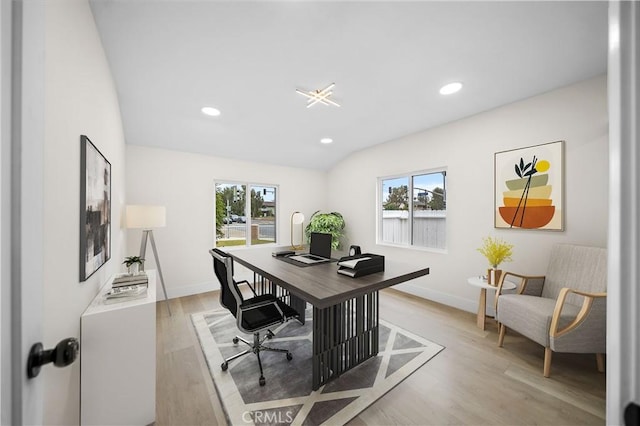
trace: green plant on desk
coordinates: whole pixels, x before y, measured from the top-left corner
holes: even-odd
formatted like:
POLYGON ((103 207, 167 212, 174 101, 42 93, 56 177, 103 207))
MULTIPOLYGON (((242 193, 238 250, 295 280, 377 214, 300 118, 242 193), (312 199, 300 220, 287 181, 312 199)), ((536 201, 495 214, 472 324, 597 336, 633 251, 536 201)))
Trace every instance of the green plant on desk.
POLYGON ((332 249, 340 249, 341 241, 344 235, 345 222, 343 216, 339 213, 335 212, 327 213, 321 213, 317 210, 311 217, 309 223, 305 229, 305 234, 308 242, 310 241, 311 233, 315 232, 320 233, 328 233, 332 235, 332 249))

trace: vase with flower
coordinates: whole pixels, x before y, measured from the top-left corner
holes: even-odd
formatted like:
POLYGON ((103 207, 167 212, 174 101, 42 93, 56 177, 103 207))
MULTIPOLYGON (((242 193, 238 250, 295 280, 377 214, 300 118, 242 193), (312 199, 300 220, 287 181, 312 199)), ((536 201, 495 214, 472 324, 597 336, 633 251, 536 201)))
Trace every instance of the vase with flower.
POLYGON ((498 267, 502 262, 511 261, 513 246, 510 244, 499 238, 487 237, 483 239, 483 245, 477 249, 480 253, 486 257, 491 267, 488 269, 487 278, 487 283, 494 286, 498 285, 502 272, 498 267))

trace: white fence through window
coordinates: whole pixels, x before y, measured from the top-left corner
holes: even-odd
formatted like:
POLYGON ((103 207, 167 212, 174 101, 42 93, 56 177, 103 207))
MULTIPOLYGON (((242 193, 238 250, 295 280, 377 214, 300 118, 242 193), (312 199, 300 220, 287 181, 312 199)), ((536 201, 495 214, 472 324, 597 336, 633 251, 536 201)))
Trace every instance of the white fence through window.
POLYGON ((409 222, 410 218, 408 210, 383 210, 382 227, 382 242, 405 245, 410 245, 442 249, 446 249, 446 211, 442 210, 421 210, 413 212, 414 219, 413 228, 413 242, 410 241, 410 236, 409 232, 410 226, 409 222))
MULTIPOLYGON (((224 224, 222 227, 222 236, 217 239, 219 240, 227 240, 240 239, 245 240, 247 236, 247 225, 243 223, 232 224, 224 224)), ((275 242, 275 223, 259 223, 251 225, 252 231, 252 239, 267 240, 275 242)))

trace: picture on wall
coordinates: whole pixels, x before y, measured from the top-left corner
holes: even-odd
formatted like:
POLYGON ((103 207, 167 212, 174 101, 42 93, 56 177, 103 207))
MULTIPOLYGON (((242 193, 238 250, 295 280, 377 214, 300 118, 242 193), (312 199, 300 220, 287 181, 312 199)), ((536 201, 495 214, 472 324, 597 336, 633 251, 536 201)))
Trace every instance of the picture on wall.
POLYGON ((80 226, 80 281, 84 281, 110 259, 111 251, 111 236, 110 232, 111 218, 111 165, 85 134, 81 136, 81 161, 80 226))
POLYGON ((534 146, 495 153, 494 162, 494 227, 499 228, 522 229, 564 230, 563 208, 564 204, 564 140, 534 146))

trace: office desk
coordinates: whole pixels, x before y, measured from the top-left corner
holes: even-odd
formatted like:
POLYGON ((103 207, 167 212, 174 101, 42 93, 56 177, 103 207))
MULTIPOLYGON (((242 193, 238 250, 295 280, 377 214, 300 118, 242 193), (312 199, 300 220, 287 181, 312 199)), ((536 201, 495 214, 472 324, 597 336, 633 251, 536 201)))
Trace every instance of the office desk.
MULTIPOLYGON (((313 331, 312 386, 315 391, 322 385, 378 353, 378 306, 378 294, 379 290, 429 274, 429 268, 418 269, 413 266, 385 259, 385 271, 357 278, 352 278, 337 274, 337 266, 335 262, 303 267, 289 264, 270 255, 274 248, 236 251, 229 252, 235 261, 251 270, 262 279, 283 289, 287 292, 288 303, 300 314, 303 322, 306 302, 313 306, 313 331)), ((277 295, 274 289, 270 287, 269 291, 277 295)))

